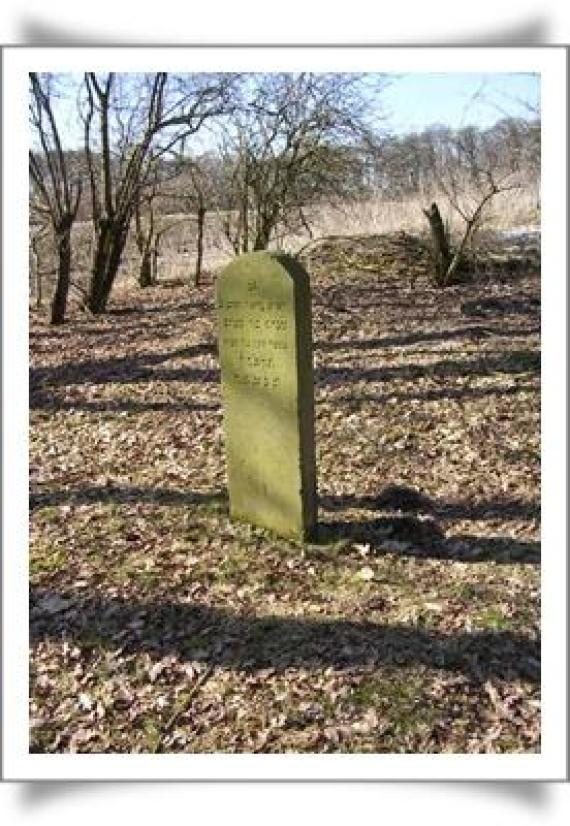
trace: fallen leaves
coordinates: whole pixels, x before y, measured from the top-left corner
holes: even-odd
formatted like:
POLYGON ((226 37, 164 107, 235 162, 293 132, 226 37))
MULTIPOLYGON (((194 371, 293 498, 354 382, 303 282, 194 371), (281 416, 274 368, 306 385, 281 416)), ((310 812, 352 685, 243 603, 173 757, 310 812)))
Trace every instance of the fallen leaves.
MULTIPOLYGON (((420 280, 412 291, 406 273, 334 270, 332 246, 313 270, 317 453, 321 537, 303 547, 228 520, 212 292, 189 295, 187 287, 158 286, 146 298, 128 285, 118 296, 131 313, 91 319, 76 315, 58 332, 34 316, 31 325, 31 655, 30 744, 34 752, 317 751, 419 752, 536 751, 540 748, 539 395, 539 307, 528 298, 539 297, 539 279, 530 272, 469 283, 441 293, 420 280), (484 325, 466 310, 485 308, 484 325)), ((366 242, 366 264, 372 266, 373 246, 366 242)))
POLYGON ((374 579, 375 573, 373 569, 369 566, 365 566, 357 571, 355 578, 363 581, 368 582, 374 579))
POLYGON ((61 613, 70 609, 74 603, 74 599, 67 599, 63 598, 56 593, 47 593, 40 598, 32 608, 32 616, 37 616, 43 614, 49 616, 61 613))

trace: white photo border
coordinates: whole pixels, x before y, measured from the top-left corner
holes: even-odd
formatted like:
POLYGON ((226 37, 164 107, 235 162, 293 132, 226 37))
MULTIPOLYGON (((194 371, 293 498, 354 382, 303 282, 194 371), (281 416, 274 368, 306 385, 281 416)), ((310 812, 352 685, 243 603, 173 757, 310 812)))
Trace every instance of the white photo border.
POLYGON ((564 780, 567 776, 567 622, 566 503, 566 348, 567 126, 566 51, 560 47, 251 47, 5 47, 3 54, 3 375, 4 379, 3 434, 3 719, 2 734, 4 778, 15 780, 173 780, 564 780), (431 72, 535 72, 541 75, 542 117, 542 394, 541 398, 542 490, 542 735, 540 754, 405 754, 349 755, 331 754, 178 754, 174 755, 64 754, 29 754, 28 683, 28 347, 28 279, 13 277, 28 270, 28 71, 81 71, 85 69, 107 71, 292 71, 431 72))

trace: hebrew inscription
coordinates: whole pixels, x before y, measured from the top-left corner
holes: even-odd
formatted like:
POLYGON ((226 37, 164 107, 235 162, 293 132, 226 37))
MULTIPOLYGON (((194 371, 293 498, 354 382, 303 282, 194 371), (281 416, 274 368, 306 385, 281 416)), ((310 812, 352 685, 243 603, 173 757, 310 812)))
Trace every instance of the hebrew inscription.
POLYGON ((287 257, 261 252, 240 256, 225 269, 217 283, 217 304, 227 466, 231 513, 233 517, 272 529, 282 534, 304 536, 312 532, 316 516, 315 496, 314 415, 309 277, 296 261, 287 257))

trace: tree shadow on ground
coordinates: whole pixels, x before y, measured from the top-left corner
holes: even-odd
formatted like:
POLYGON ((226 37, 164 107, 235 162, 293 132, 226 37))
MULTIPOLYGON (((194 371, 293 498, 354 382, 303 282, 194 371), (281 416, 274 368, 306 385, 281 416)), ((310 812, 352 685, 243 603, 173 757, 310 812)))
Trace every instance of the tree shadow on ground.
POLYGON ((425 342, 439 342, 459 340, 479 341, 483 339, 500 337, 507 338, 514 336, 528 336, 540 333, 540 326, 535 326, 523 328, 512 327, 492 327, 480 325, 471 325, 473 326, 452 329, 419 331, 373 339, 336 340, 332 341, 323 340, 315 342, 315 349, 324 352, 329 352, 339 350, 363 350, 402 347, 425 342))
MULTIPOLYGON (((428 390, 407 392, 369 393, 356 393, 348 395, 336 395, 333 401, 347 404, 348 409, 358 410, 362 404, 377 404, 397 401, 402 402, 419 402, 464 401, 468 399, 482 399, 492 396, 511 396, 521 393, 536 392, 536 387, 529 384, 518 384, 511 386, 488 385, 483 387, 473 387, 469 386, 451 387, 445 384, 439 388, 433 388, 428 390)), ((331 400, 329 396, 323 403, 329 403, 331 400)))
POLYGON ((164 599, 146 602, 100 596, 80 599, 73 593, 60 593, 32 587, 30 637, 32 642, 53 639, 111 649, 121 648, 124 655, 143 651, 155 657, 175 654, 179 658, 251 672, 269 667, 280 672, 293 668, 321 669, 327 667, 349 669, 365 665, 423 666, 466 673, 476 680, 485 680, 491 676, 508 679, 522 678, 538 684, 540 677, 540 644, 538 640, 507 630, 449 633, 398 624, 274 616, 254 616, 190 602, 180 603, 164 599))
POLYGON ((215 343, 206 342, 162 353, 146 353, 131 357, 102 359, 67 363, 63 365, 30 368, 30 409, 67 410, 71 409, 98 412, 124 411, 134 413, 150 411, 218 410, 219 405, 184 400, 160 402, 140 401, 133 399, 110 399, 106 400, 62 398, 53 391, 58 387, 114 384, 127 386, 132 384, 164 380, 168 381, 210 383, 219 381, 219 371, 218 367, 202 368, 187 366, 170 369, 160 369, 160 365, 173 359, 191 359, 206 355, 216 355, 215 343))
POLYGON ((492 561, 504 564, 540 564, 540 543, 535 541, 523 541, 509 537, 465 534, 447 536, 437 521, 430 518, 424 519, 408 516, 384 516, 369 520, 344 520, 321 522, 317 525, 316 541, 325 544, 344 539, 354 543, 370 546, 369 554, 373 556, 392 554, 402 557, 412 557, 424 559, 439 559, 472 563, 492 561))
MULTIPOLYGON (((353 507, 361 507, 384 512, 369 520, 338 519, 319 521, 313 537, 315 543, 323 546, 344 540, 354 543, 370 544, 374 554, 396 553, 403 556, 473 562, 493 560, 503 563, 540 563, 540 546, 539 542, 518 540, 499 536, 459 535, 447 536, 439 521, 445 519, 504 519, 537 518, 538 511, 534 504, 515 501, 488 501, 477 503, 461 502, 453 503, 437 502, 412 489, 390 485, 378 497, 364 496, 321 497, 321 508, 332 510, 353 507), (429 514, 421 517, 409 513, 429 514)), ((34 493, 30 495, 30 511, 62 506, 146 504, 160 506, 188 507, 193 506, 213 508, 222 513, 228 514, 228 496, 226 491, 195 492, 186 490, 135 486, 128 487, 105 485, 34 493)))
MULTIPOLYGON (((148 334, 149 323, 148 319, 136 317, 132 320, 122 320, 120 326, 120 334, 115 325, 108 323, 99 325, 95 324, 70 323, 69 334, 94 338, 93 344, 97 346, 107 338, 113 338, 116 345, 118 332, 122 341, 130 340, 139 342, 148 334)), ((179 337, 180 331, 173 326, 180 320, 173 312, 166 321, 152 320, 152 333, 162 342, 171 337, 179 337)), ((187 316, 186 320, 190 322, 197 318, 199 313, 192 316, 187 316)), ((35 337, 40 340, 43 334, 41 333, 35 337)))
POLYGON ((95 486, 34 493, 30 495, 30 510, 66 505, 117 504, 145 503, 160 506, 177 506, 184 507, 193 505, 208 506, 216 505, 222 508, 227 505, 228 500, 227 493, 223 491, 200 492, 185 490, 136 486, 123 487, 110 484, 106 486, 95 486))
MULTIPOLYGON (((66 363, 62 365, 30 368, 30 394, 58 385, 83 384, 92 383, 97 384, 118 382, 128 384, 134 382, 160 378, 152 368, 170 360, 185 358, 191 359, 205 355, 216 355, 216 344, 206 342, 161 353, 145 353, 130 357, 113 358, 66 363)), ((191 380, 211 381, 218 376, 218 369, 183 368, 171 371, 164 371, 164 377, 168 378, 171 372, 174 379, 189 376, 191 380)))
MULTIPOLYGON (((159 304, 155 305, 110 307, 107 311, 107 315, 113 317, 138 317, 156 313, 163 315, 165 311, 165 307, 159 304)), ((203 301, 189 301, 177 304, 175 306, 167 307, 166 310, 174 310, 178 315, 190 309, 205 309, 213 306, 211 301, 201 300, 203 301)), ((174 284, 170 285, 162 282, 161 286, 180 286, 174 284)))
POLYGON ((540 312, 540 298, 535 296, 505 297, 490 296, 485 298, 480 298, 463 302, 461 305, 461 311, 464 316, 481 317, 485 318, 509 315, 535 315, 540 312))
POLYGON ((466 500, 448 502, 435 499, 414 488, 401 485, 387 485, 378 494, 358 495, 354 494, 328 495, 322 496, 320 500, 321 507, 331 511, 358 508, 373 510, 393 509, 411 513, 420 513, 434 515, 441 519, 481 520, 494 519, 516 519, 527 520, 540 518, 540 503, 517 499, 497 498, 475 502, 466 500))
POLYGON ((489 376, 498 374, 540 373, 540 354, 532 350, 511 350, 502 355, 463 359, 445 359, 423 365, 419 364, 407 364, 370 368, 327 367, 323 366, 316 371, 317 385, 331 385, 363 381, 368 382, 389 382, 395 380, 447 379, 471 376, 489 376))
POLYGON ((317 540, 324 543, 344 539, 371 546, 371 554, 395 553, 399 555, 470 562, 482 562, 492 560, 502 563, 540 564, 540 543, 536 541, 516 539, 507 536, 475 535, 465 534, 446 536, 442 524, 456 520, 540 520, 540 507, 539 503, 499 498, 476 502, 468 500, 451 502, 436 500, 413 488, 399 485, 388 485, 376 495, 364 495, 346 494, 338 496, 325 495, 320 498, 321 508, 332 512, 352 508, 377 511, 382 514, 369 520, 342 520, 320 521, 317 531, 317 540))
POLYGON ((191 400, 143 401, 121 398, 117 399, 113 398, 104 401, 62 398, 37 393, 30 405, 31 409, 82 411, 90 413, 114 413, 121 412, 136 414, 149 412, 180 413, 208 411, 214 413, 221 411, 221 405, 217 403, 209 403, 191 400))

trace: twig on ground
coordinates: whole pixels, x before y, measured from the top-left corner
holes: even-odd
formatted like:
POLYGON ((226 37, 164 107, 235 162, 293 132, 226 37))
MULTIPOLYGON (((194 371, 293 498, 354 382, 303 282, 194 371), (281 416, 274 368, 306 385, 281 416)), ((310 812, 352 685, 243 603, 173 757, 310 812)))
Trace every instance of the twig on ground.
MULTIPOLYGON (((179 719, 189 708, 194 699, 203 686, 210 678, 214 672, 214 666, 210 664, 200 676, 188 694, 185 701, 182 706, 175 711, 167 721, 163 729, 161 740, 169 733, 170 733, 179 719)), ((155 749, 156 751, 160 742, 160 740, 155 749)))

